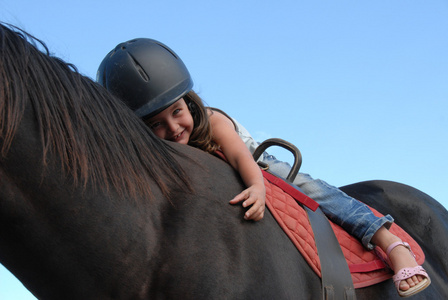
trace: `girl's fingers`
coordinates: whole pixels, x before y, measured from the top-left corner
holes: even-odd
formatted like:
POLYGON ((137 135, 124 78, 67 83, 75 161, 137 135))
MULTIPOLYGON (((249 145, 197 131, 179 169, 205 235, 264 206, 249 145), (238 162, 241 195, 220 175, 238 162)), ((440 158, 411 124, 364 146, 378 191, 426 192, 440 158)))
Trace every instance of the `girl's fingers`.
POLYGON ((247 220, 251 219, 255 221, 258 221, 262 219, 264 215, 264 208, 262 207, 257 208, 259 209, 254 209, 254 207, 251 208, 251 209, 246 212, 244 218, 247 220))
MULTIPOLYGON (((250 197, 245 200, 247 201, 244 201, 242 205, 243 207, 247 207, 251 205, 256 203, 256 198, 254 197, 250 197)), ((253 209, 253 208, 254 207, 250 208, 253 209)))
POLYGON ((245 214, 245 218, 248 219, 253 219, 255 220, 260 219, 262 218, 264 213, 265 207, 258 201, 253 204, 253 205, 245 214), (261 215, 261 218, 260 217, 261 215))
POLYGON ((244 191, 242 192, 236 196, 231 200, 229 201, 231 204, 235 204, 248 198, 249 195, 248 194, 246 191, 244 191))
POLYGON ((245 190, 239 194, 229 201, 230 204, 236 204, 242 201, 244 201, 242 204, 243 207, 247 207, 251 206, 244 215, 244 219, 249 220, 259 221, 263 218, 265 209, 264 202, 262 198, 258 197, 256 193, 252 193, 247 190, 245 190))

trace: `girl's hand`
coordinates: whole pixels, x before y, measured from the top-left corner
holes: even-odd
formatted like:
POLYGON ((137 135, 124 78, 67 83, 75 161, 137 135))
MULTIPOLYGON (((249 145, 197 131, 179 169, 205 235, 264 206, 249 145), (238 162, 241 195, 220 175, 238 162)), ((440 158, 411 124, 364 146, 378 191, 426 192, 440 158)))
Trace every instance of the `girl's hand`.
POLYGON ((260 185, 253 185, 242 192, 232 199, 229 203, 232 204, 236 204, 242 201, 244 201, 242 204, 243 207, 247 207, 252 206, 244 215, 244 219, 258 221, 262 219, 264 215, 265 207, 265 197, 266 193, 265 189, 264 184, 260 185))

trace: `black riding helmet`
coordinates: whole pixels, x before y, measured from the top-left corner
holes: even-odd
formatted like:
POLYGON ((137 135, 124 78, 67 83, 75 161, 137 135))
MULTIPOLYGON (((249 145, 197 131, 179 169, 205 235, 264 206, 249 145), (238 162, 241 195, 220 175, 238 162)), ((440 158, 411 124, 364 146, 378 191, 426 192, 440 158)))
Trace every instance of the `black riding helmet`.
POLYGON ((97 73, 97 81, 116 96, 120 98, 141 118, 148 118, 157 114, 181 98, 192 89, 193 82, 189 73, 186 67, 180 58, 167 46, 153 39, 139 38, 118 44, 113 50, 108 53, 99 66, 97 73))

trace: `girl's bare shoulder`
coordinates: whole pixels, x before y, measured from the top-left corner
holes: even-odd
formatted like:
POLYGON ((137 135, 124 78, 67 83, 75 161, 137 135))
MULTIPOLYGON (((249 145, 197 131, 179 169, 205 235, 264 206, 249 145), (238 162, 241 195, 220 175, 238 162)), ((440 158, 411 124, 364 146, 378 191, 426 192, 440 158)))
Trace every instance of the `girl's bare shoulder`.
POLYGON ((229 125, 233 128, 234 128, 234 125, 231 119, 226 115, 218 110, 210 108, 207 108, 208 115, 211 123, 217 123, 221 124, 223 123, 229 125))

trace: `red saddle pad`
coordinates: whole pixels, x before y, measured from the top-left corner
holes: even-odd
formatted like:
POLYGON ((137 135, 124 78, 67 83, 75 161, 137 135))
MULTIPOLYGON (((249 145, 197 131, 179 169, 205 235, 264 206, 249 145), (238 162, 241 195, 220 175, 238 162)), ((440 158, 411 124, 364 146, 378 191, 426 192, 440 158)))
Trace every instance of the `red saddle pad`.
MULTIPOLYGON (((265 178, 266 194, 266 205, 279 224, 306 260, 312 269, 321 277, 321 267, 314 239, 314 235, 305 210, 288 194, 265 178)), ((329 221, 339 242, 350 269, 355 289, 368 286, 384 281, 392 277, 393 273, 375 253, 364 248, 358 240, 349 234, 339 226, 329 221)), ((417 262, 421 265, 424 261, 425 257, 421 248, 414 239, 396 224, 392 224, 390 231, 405 241, 409 243, 416 257, 417 262)), ((376 216, 383 216, 379 212, 372 208, 370 208, 376 216)), ((385 256, 384 252, 379 254, 385 256)))

